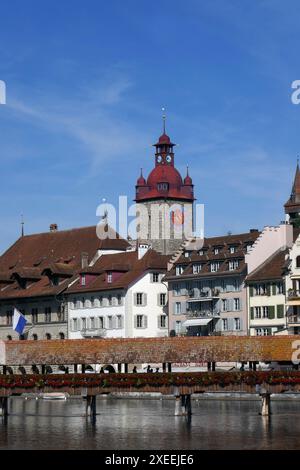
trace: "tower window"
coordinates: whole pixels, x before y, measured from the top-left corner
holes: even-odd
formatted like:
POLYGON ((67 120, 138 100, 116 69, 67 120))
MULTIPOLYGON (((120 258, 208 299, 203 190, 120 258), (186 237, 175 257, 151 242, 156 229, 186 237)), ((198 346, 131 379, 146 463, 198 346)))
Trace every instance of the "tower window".
POLYGON ((169 184, 167 183, 158 183, 157 188, 160 191, 167 191, 169 188, 169 184))

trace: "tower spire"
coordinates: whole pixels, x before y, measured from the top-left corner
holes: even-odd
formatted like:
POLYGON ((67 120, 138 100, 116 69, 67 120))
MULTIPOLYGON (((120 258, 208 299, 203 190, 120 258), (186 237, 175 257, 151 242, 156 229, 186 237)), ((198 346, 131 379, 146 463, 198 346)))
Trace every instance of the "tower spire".
POLYGON ((166 111, 165 107, 162 107, 162 112, 163 112, 162 116, 163 124, 163 134, 167 133, 166 132, 166 115, 165 111, 166 111))
POLYGON ((21 214, 21 237, 25 236, 24 235, 24 221, 23 214, 21 214))

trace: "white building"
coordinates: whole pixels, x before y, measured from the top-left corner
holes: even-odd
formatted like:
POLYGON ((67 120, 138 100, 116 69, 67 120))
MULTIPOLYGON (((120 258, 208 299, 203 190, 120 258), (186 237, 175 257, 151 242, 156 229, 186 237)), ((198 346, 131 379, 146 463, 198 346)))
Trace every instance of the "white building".
POLYGON ((81 270, 80 275, 67 291, 68 313, 69 322, 68 335, 70 339, 93 337, 124 338, 129 337, 155 337, 168 335, 167 306, 167 286, 161 282, 167 267, 167 257, 159 254, 145 245, 140 246, 138 250, 115 254, 101 255, 94 265, 81 270))

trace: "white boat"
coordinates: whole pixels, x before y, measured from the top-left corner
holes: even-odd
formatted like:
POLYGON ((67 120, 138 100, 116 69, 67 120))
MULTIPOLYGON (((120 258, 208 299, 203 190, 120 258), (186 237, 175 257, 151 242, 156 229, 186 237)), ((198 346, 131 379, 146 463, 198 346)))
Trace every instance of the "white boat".
POLYGON ((45 393, 41 394, 41 398, 45 400, 66 400, 67 398, 67 394, 63 393, 58 393, 52 392, 54 393, 45 393))

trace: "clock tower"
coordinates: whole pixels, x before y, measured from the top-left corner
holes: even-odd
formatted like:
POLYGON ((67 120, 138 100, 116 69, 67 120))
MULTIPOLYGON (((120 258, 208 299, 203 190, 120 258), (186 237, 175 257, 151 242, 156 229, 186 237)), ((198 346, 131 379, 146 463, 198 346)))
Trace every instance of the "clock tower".
POLYGON ((137 228, 137 236, 140 241, 151 244, 153 249, 164 254, 171 254, 177 251, 182 243, 192 235, 193 225, 193 210, 194 192, 192 180, 188 172, 183 180, 179 172, 175 167, 174 156, 174 149, 175 145, 165 131, 165 122, 164 124, 163 133, 154 145, 155 149, 155 166, 146 180, 141 172, 136 185, 136 198, 135 196, 138 223, 137 228))

